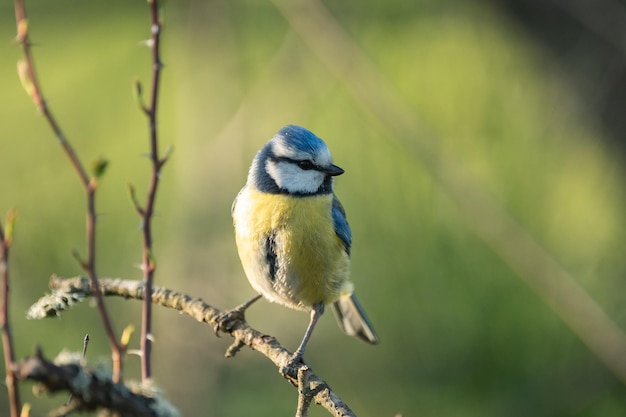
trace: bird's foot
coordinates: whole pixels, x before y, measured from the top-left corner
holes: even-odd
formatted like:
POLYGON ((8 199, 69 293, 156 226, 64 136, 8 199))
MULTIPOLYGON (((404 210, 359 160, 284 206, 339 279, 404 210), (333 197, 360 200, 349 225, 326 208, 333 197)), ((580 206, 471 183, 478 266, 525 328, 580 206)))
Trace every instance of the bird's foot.
POLYGON ((290 358, 285 365, 281 368, 280 372, 284 377, 289 376, 293 378, 297 376, 299 369, 308 365, 304 362, 303 357, 303 352, 297 350, 290 358))
POLYGON ((232 330, 235 322, 245 320, 244 311, 235 308, 230 310, 224 311, 219 314, 212 319, 210 324, 213 328, 215 335, 219 337, 220 332, 226 333, 232 330))
POLYGON ((217 337, 219 337, 219 332, 228 333, 232 331, 236 323, 239 322, 245 321, 245 310, 262 296, 258 295, 251 299, 232 309, 221 312, 212 319, 210 323, 217 337))

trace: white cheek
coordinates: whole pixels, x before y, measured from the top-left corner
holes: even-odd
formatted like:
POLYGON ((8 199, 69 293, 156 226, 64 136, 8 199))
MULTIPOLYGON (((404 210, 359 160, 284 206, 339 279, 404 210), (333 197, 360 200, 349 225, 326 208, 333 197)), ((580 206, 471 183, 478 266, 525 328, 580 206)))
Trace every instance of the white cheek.
POLYGON ((291 193, 313 193, 317 191, 323 183, 324 179, 324 174, 315 170, 302 170, 293 164, 285 162, 280 162, 276 163, 272 161, 267 161, 266 168, 267 172, 282 190, 284 189, 291 193))

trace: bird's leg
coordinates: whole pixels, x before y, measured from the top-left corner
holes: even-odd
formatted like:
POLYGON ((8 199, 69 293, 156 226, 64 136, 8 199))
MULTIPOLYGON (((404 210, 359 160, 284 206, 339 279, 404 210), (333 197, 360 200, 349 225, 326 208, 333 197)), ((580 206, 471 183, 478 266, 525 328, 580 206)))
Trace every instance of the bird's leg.
POLYGON ((318 320, 324 312, 324 303, 318 303, 313 306, 310 315, 310 321, 302 340, 299 346, 294 353, 285 367, 292 368, 297 364, 302 362, 302 358, 307 344, 311 336, 315 326, 318 320))
POLYGON ((232 326, 231 323, 236 320, 243 320, 246 318, 244 316, 245 312, 251 305, 262 297, 259 293, 253 297, 249 300, 232 309, 228 310, 222 312, 212 319, 211 324, 213 327, 215 334, 219 336, 220 331, 224 332, 228 332, 232 326))
POLYGON ((259 300, 262 296, 261 294, 257 294, 250 299, 231 310, 232 311, 234 310, 239 311, 243 314, 252 304, 259 300))

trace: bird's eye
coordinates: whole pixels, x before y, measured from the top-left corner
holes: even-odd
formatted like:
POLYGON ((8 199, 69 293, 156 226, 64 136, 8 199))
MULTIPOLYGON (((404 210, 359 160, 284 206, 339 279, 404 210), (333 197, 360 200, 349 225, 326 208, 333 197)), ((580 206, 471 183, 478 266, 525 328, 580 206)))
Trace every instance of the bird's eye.
POLYGON ((305 161, 300 161, 296 164, 303 170, 310 170, 315 168, 315 165, 312 161, 308 160, 303 160, 305 161))

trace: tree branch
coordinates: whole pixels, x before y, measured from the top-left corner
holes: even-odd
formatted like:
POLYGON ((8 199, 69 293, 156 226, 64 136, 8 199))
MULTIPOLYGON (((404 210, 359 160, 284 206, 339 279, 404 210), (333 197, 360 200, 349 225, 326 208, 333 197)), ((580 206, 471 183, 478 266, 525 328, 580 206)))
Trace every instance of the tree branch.
POLYGON ((97 161, 94 177, 90 177, 84 167, 70 143, 61 129, 56 119, 52 114, 44 99, 36 73, 32 54, 25 8, 23 0, 14 0, 14 6, 16 18, 17 34, 16 39, 22 47, 24 58, 18 62, 18 72, 23 86, 38 109, 44 116, 78 176, 86 194, 87 206, 86 232, 87 244, 87 261, 80 260, 80 264, 94 285, 97 308, 111 347, 112 353, 113 372, 114 380, 119 381, 121 377, 121 363, 122 348, 116 339, 110 318, 105 306, 97 284, 98 279, 96 271, 96 221, 95 196, 98 183, 97 178, 103 173, 107 161, 97 161))
MULTIPOLYGON (((274 363, 282 374, 294 387, 298 387, 298 372, 305 372, 309 380, 305 385, 300 378, 300 392, 311 399, 304 397, 298 400, 304 404, 313 401, 323 407, 332 415, 338 417, 355 416, 354 412, 335 394, 326 382, 314 374, 310 366, 304 365, 298 369, 285 368, 293 354, 282 346, 275 337, 260 332, 250 327, 242 317, 234 316, 218 329, 231 335, 235 340, 227 352, 227 356, 232 356, 234 351, 244 345, 260 353, 274 363)), ((53 293, 43 297, 29 309, 28 318, 43 318, 58 315, 64 310, 92 295, 91 281, 84 277, 63 279, 53 275, 48 283, 53 293), (73 300, 67 303, 62 300, 73 300)), ((223 312, 200 299, 165 288, 154 286, 152 290, 152 303, 168 308, 174 309, 198 321, 215 326, 216 320, 223 312)), ((132 299, 143 300, 145 293, 145 287, 143 282, 131 280, 101 278, 99 281, 100 291, 104 296, 118 296, 132 299)))
POLYGON ((11 417, 18 417, 21 409, 21 405, 17 380, 12 369, 14 362, 14 353, 12 336, 9 317, 9 263, 8 258, 12 235, 13 223, 15 219, 14 212, 10 212, 7 216, 7 234, 0 223, 0 286, 1 290, 0 309, 0 326, 2 333, 2 343, 4 356, 6 375, 6 380, 11 417))
MULTIPOLYGON (((145 206, 141 207, 134 196, 134 187, 132 192, 133 196, 134 206, 141 219, 143 241, 142 256, 142 270, 146 293, 151 294, 156 266, 153 257, 153 244, 152 221, 158 186, 162 167, 167 162, 167 156, 163 158, 159 157, 157 118, 157 111, 160 81, 160 77, 163 66, 160 55, 160 40, 162 25, 160 20, 158 0, 149 0, 151 29, 151 37, 146 43, 151 50, 152 58, 152 75, 150 101, 148 106, 141 102, 141 108, 148 120, 150 151, 149 155, 152 166, 152 170, 145 206)), ((142 312, 140 341, 141 355, 141 365, 142 381, 151 378, 151 352, 152 306, 148 297, 143 301, 142 312)), ((141 84, 137 81, 136 86, 138 93, 142 90, 141 84)))
POLYGON ((57 414, 70 411, 88 411, 103 408, 116 412, 122 417, 137 417, 141 416, 150 417, 178 417, 179 413, 174 407, 161 397, 152 392, 140 392, 140 390, 132 390, 122 384, 114 382, 108 374, 95 370, 91 370, 72 358, 54 363, 45 359, 40 349, 34 355, 13 366, 15 375, 20 379, 34 381, 41 383, 41 387, 45 392, 69 391, 72 395, 72 401, 58 410, 57 414))

